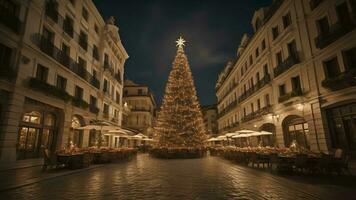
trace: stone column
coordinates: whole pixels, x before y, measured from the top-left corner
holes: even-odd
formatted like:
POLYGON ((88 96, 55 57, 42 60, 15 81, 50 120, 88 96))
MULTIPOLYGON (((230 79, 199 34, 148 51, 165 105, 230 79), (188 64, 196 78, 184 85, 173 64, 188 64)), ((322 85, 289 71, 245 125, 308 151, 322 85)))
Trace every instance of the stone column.
POLYGON ((21 119, 23 112, 23 108, 25 97, 18 93, 14 92, 9 95, 9 99, 7 103, 3 109, 3 119, 1 130, 2 128, 2 134, 0 140, 0 146, 1 152, 0 157, 0 161, 16 161, 17 156, 16 155, 16 147, 18 138, 19 128, 19 123, 21 119))

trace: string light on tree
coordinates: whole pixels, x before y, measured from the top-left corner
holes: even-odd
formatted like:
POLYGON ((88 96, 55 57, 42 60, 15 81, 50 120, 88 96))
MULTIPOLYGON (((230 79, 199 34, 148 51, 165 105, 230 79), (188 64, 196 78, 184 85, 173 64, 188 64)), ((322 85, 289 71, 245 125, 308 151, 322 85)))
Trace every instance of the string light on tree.
POLYGON ((194 84, 192 75, 186 55, 185 55, 183 47, 186 41, 181 37, 176 41, 177 53, 173 62, 173 66, 168 78, 162 103, 154 129, 158 147, 187 148, 200 148, 204 146, 204 141, 206 138, 206 132, 194 84))

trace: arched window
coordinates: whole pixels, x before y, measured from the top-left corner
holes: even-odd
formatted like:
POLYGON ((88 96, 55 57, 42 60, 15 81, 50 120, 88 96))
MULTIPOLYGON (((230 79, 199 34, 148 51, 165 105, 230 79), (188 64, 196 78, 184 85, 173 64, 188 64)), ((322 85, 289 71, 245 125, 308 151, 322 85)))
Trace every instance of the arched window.
POLYGON ((36 111, 31 111, 33 112, 25 113, 23 116, 23 117, 22 121, 25 122, 36 124, 40 124, 41 122, 41 115, 40 113, 36 111))

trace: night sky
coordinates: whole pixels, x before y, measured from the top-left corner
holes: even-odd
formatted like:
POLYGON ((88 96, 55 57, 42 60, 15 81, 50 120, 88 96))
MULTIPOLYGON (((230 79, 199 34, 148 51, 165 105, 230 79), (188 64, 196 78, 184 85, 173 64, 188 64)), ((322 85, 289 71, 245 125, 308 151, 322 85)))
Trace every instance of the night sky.
POLYGON ((175 42, 180 35, 187 41, 185 49, 192 71, 200 103, 204 105, 216 103, 215 89, 215 85, 219 72, 221 72, 228 61, 233 60, 236 56, 236 52, 243 33, 252 33, 252 27, 250 23, 252 18, 254 11, 261 7, 269 5, 272 0, 184 0, 177 1, 169 0, 128 0, 124 1, 112 0, 93 0, 99 11, 103 15, 105 19, 110 16, 114 16, 119 27, 119 33, 123 44, 129 55, 129 59, 125 62, 125 77, 138 83, 148 85, 153 93, 157 102, 160 103, 176 51, 175 42))

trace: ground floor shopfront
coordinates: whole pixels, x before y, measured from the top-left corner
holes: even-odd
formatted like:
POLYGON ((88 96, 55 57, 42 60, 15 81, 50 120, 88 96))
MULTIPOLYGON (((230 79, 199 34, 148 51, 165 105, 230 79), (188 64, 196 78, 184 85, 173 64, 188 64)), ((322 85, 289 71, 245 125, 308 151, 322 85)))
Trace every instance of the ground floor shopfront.
MULTIPOLYGON (((272 135, 261 136, 248 138, 239 138, 234 141, 234 145, 241 146, 269 146, 284 147, 297 146, 314 151, 330 152, 338 148, 343 149, 353 155, 356 150, 356 99, 350 96, 342 101, 334 98, 324 99, 328 104, 320 102, 316 100, 310 101, 300 101, 290 102, 273 107, 270 112, 256 117, 248 121, 241 122, 234 128, 220 133, 222 134, 239 130, 269 131, 272 135)), ((229 141, 222 141, 217 144, 230 144, 229 141)))
POLYGON ((95 114, 47 96, 42 96, 32 92, 27 95, 21 92, 9 92, 4 90, 0 90, 1 94, 0 107, 0 161, 12 161, 42 157, 45 148, 55 151, 60 149, 74 147, 83 148, 93 146, 97 146, 101 136, 101 147, 116 147, 129 146, 130 144, 127 139, 103 132, 92 130, 81 130, 78 128, 87 125, 93 120, 98 118, 95 114))

